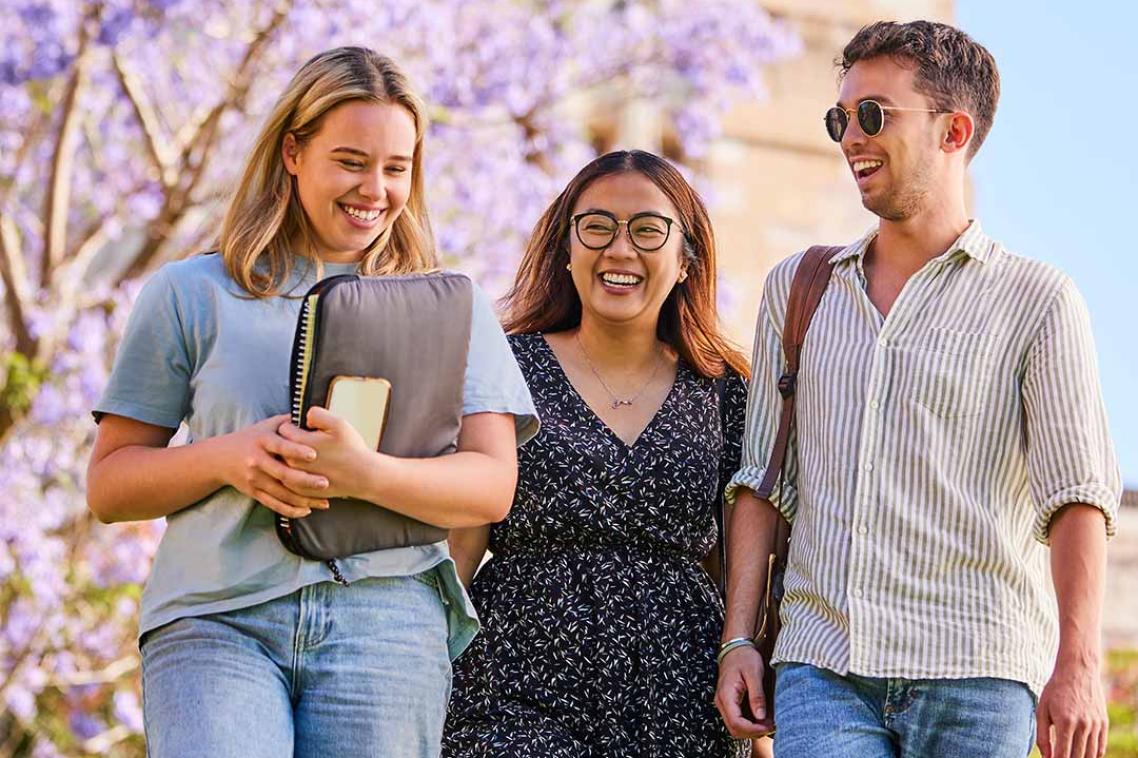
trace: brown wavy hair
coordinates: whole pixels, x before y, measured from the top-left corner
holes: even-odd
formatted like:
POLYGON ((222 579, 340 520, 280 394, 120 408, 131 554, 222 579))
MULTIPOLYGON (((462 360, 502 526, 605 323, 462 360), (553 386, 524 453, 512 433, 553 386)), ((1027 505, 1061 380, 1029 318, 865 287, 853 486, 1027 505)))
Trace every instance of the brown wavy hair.
POLYGON ((715 242, 707 209, 697 193, 669 162, 651 153, 635 150, 610 152, 584 166, 541 216, 531 235, 512 288, 501 301, 505 312, 504 327, 508 333, 558 332, 575 327, 581 322, 581 303, 571 278, 564 270, 569 261, 571 214, 580 196, 596 179, 635 171, 650 180, 668 197, 679 213, 679 224, 684 232, 683 255, 688 278, 674 287, 662 306, 657 325, 657 337, 671 348, 702 377, 721 377, 730 370, 749 378, 750 371, 745 356, 723 335, 716 310, 715 242))
POLYGON ((859 61, 888 56, 915 71, 915 89, 930 98, 938 109, 949 111, 966 110, 975 120, 975 133, 967 153, 969 160, 976 154, 992 127, 1000 95, 1000 79, 996 62, 988 50, 959 29, 942 23, 919 20, 906 23, 881 21, 863 27, 846 46, 837 62, 841 78, 859 61))
POLYGON ((359 272, 366 275, 411 273, 436 267, 436 253, 424 199, 422 162, 423 141, 427 126, 426 108, 394 61, 365 47, 342 47, 321 52, 301 67, 277 102, 255 141, 223 222, 218 246, 229 274, 247 293, 260 299, 278 294, 290 275, 296 257, 307 258, 319 271, 321 263, 314 253, 315 234, 300 203, 295 178, 285 170, 281 149, 286 134, 291 133, 302 147, 320 129, 325 115, 338 105, 352 101, 398 105, 406 109, 414 119, 416 136, 412 159, 410 192, 405 208, 364 252, 359 272))

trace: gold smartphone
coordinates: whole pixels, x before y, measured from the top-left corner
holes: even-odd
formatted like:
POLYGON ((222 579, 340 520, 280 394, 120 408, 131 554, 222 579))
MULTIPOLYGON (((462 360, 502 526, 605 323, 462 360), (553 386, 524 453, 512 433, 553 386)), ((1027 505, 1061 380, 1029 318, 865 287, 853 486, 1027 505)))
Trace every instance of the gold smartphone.
POLYGON ((348 421, 364 439, 371 449, 378 451, 390 404, 391 386, 389 381, 382 378, 347 376, 334 376, 329 389, 327 408, 333 414, 348 421))

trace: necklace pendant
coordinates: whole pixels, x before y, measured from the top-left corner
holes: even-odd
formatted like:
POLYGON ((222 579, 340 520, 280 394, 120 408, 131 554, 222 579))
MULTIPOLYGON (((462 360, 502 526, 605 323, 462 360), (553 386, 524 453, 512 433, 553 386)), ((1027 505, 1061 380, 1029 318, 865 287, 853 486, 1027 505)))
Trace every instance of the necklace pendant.
POLYGON ((630 400, 614 399, 612 403, 612 409, 618 409, 622 406, 630 406, 634 403, 630 400))

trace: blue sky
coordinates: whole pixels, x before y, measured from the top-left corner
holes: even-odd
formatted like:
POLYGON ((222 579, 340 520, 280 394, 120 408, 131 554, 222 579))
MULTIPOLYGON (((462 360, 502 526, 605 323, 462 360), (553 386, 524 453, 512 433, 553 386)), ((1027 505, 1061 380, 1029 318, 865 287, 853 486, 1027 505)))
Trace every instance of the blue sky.
POLYGON ((1138 225, 1138 151, 1132 139, 1138 121, 1138 91, 1134 60, 1138 4, 1095 0, 1081 2, 957 0, 957 24, 992 51, 1001 72, 1002 94, 992 133, 973 162, 976 212, 987 230, 1014 251, 1055 263, 1075 279, 1088 303, 1096 338, 1105 397, 1125 484, 1138 489, 1138 225))

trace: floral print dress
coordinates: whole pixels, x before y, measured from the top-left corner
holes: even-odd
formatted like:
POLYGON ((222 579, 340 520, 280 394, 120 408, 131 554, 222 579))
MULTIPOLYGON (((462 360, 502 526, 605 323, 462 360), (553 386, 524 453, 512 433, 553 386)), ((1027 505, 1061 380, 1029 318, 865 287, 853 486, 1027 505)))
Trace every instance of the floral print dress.
POLYGON ((489 547, 493 555, 473 580, 472 595, 484 629, 457 663, 442 755, 451 757, 636 758, 655 756, 730 757, 750 755, 748 744, 730 739, 713 704, 717 674, 716 655, 724 610, 716 586, 699 562, 716 547, 718 502, 725 485, 739 464, 746 399, 745 380, 732 373, 725 382, 701 377, 681 360, 672 388, 654 418, 630 446, 601 421, 574 389, 542 334, 512 336, 510 340, 543 422, 540 434, 519 451, 519 482, 510 516, 491 528, 489 547))

